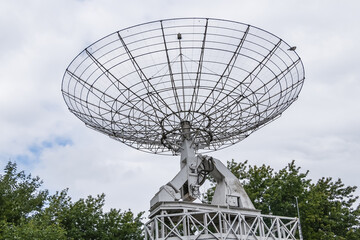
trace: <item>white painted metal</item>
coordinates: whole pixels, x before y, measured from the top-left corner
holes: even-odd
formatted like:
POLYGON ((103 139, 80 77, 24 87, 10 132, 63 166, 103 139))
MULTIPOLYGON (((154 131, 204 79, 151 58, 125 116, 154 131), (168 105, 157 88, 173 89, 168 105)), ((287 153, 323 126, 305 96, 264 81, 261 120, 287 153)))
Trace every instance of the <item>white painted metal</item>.
POLYGON ((183 134, 184 138, 182 143, 181 152, 181 159, 180 163, 181 169, 179 173, 168 183, 160 188, 160 189, 150 201, 150 207, 154 206, 157 202, 170 201, 179 201, 179 200, 191 202, 200 197, 199 190, 200 184, 198 179, 199 171, 199 166, 202 161, 211 161, 214 168, 209 174, 211 176, 215 179, 217 183, 215 192, 213 197, 212 204, 224 206, 232 206, 255 209, 250 199, 237 178, 226 167, 221 161, 208 156, 198 155, 196 157, 194 145, 192 147, 192 140, 187 132, 187 128, 183 128, 183 134))
POLYGON ((145 226, 144 231, 146 240, 163 240, 167 239, 172 240, 178 239, 185 240, 193 240, 216 239, 221 240, 232 239, 243 240, 247 239, 270 240, 277 240, 294 239, 299 227, 299 222, 297 218, 292 218, 267 215, 262 215, 254 206, 238 179, 226 167, 221 161, 208 156, 196 155, 191 136, 187 130, 190 128, 188 122, 183 122, 183 139, 181 147, 181 159, 180 163, 181 169, 179 173, 168 183, 160 188, 159 192, 155 194, 150 203, 151 207, 150 220, 145 226), (217 184, 211 204, 192 203, 199 196, 199 188, 203 181, 199 181, 199 176, 202 170, 200 166, 203 162, 207 163, 211 162, 212 168, 207 173, 216 180, 217 184))
POLYGON ((243 208, 256 209, 242 186, 240 182, 231 172, 221 161, 217 159, 213 159, 215 167, 214 170, 210 174, 210 176, 214 177, 217 183, 214 195, 211 204, 225 206, 229 205, 230 206, 241 207, 243 208))
POLYGON ((181 168, 180 172, 168 183, 160 188, 160 189, 151 200, 150 203, 151 207, 158 202, 169 201, 176 201, 180 200, 187 201, 193 201, 199 196, 198 191, 197 177, 198 175, 196 171, 199 164, 199 160, 195 153, 194 149, 191 146, 192 141, 184 139, 182 146, 181 157, 181 163, 180 161, 181 168))
POLYGON ((256 239, 261 240, 295 240, 298 232, 298 218, 283 217, 268 215, 262 215, 259 211, 250 209, 225 207, 203 204, 180 202, 164 202, 158 204, 153 210, 150 216, 151 220, 145 224, 145 240, 162 240, 166 239, 171 240, 179 239, 184 240, 206 239, 210 240, 214 239, 223 240, 232 239, 243 240, 247 239, 252 240, 256 239))

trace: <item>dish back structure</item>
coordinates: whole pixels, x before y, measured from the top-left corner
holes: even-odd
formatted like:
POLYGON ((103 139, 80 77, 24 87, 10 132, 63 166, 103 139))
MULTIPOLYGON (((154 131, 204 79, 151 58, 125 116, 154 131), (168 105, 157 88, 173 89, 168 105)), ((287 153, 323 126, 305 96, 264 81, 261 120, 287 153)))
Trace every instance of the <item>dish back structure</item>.
POLYGON ((196 151, 207 152, 220 149, 239 142, 264 125, 275 119, 296 100, 304 82, 304 70, 302 62, 295 51, 288 51, 291 46, 271 33, 247 24, 224 20, 203 18, 161 20, 143 24, 121 30, 102 38, 82 51, 67 68, 62 83, 62 93, 69 110, 88 126, 130 146, 147 152, 179 155, 182 141, 182 122, 190 122, 189 129, 196 151))

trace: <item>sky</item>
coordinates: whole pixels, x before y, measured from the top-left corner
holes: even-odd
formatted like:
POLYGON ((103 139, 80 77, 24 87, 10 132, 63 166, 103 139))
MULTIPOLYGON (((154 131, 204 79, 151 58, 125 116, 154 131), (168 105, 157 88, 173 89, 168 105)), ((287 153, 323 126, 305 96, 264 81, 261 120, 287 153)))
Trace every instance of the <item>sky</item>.
POLYGON ((67 188, 73 200, 106 193, 106 208, 129 209, 135 212, 148 211, 150 200, 160 187, 172 179, 180 169, 179 157, 161 156, 138 151, 86 127, 82 122, 69 112, 61 94, 61 82, 65 70, 75 56, 93 42, 115 31, 138 24, 156 20, 180 17, 204 17, 225 19, 246 23, 271 32, 291 45, 296 46, 305 68, 305 83, 297 101, 286 110, 281 117, 257 131, 243 141, 231 147, 209 154, 225 162, 233 159, 237 162, 248 160, 251 165, 269 165, 276 170, 281 169, 294 159, 304 172, 310 170, 309 177, 315 181, 322 177, 341 178, 345 185, 360 186, 360 68, 359 63, 360 49, 358 45, 360 41, 360 0, 336 1, 332 0, 274 1, 265 0, 255 1, 236 0, 218 1, 213 0, 179 1, 168 0, 98 1, 93 0, 73 1, 69 0, 49 1, 12 1, 0 0, 0 169, 10 160, 16 162, 19 169, 38 177, 44 181, 43 188, 49 189, 51 193, 67 188))

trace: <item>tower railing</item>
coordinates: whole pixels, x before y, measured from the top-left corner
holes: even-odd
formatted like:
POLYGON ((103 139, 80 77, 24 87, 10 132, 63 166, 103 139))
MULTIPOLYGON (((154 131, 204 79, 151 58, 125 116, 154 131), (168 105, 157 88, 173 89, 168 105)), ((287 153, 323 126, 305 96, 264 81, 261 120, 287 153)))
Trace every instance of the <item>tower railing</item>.
POLYGON ((145 225, 144 231, 146 240, 176 240, 174 239, 189 240, 215 239, 222 240, 228 239, 247 240, 251 240, 255 239, 262 240, 292 240, 299 239, 298 234, 299 223, 298 218, 286 217, 282 217, 262 214, 258 211, 254 211, 243 209, 226 208, 214 207, 207 210, 194 207, 189 204, 189 206, 182 204, 177 209, 170 207, 164 205, 158 209, 158 214, 153 216, 145 225))

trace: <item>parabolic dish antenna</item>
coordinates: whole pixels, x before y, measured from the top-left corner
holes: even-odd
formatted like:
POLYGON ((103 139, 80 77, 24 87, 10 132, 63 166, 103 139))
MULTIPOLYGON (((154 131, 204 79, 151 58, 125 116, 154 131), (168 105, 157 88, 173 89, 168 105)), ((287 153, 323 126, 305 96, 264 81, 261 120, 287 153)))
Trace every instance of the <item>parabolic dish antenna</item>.
POLYGON ((62 93, 69 110, 88 126, 130 146, 148 152, 178 155, 184 138, 191 139, 194 150, 204 152, 217 150, 241 141, 259 128, 275 119, 296 100, 304 82, 304 68, 301 60, 292 47, 278 37, 268 32, 250 25, 232 21, 203 18, 181 18, 156 21, 130 27, 111 34, 90 45, 77 56, 67 68, 63 78, 62 93))

